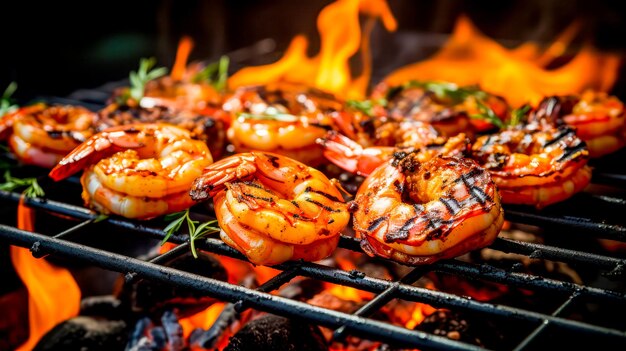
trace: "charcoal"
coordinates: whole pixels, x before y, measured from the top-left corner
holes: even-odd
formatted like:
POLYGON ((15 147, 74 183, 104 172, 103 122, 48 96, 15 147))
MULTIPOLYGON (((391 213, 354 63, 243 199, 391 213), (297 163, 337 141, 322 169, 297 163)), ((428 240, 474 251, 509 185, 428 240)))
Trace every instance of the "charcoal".
POLYGON ((91 296, 81 299, 79 316, 91 316, 104 318, 112 320, 127 319, 128 315, 127 311, 122 308, 120 300, 111 295, 106 295, 102 296, 91 296))
POLYGON ((438 310, 422 321, 415 329, 451 339, 464 342, 471 344, 488 348, 497 348, 502 347, 502 343, 503 337, 496 325, 487 321, 482 318, 466 315, 446 310, 438 310))
POLYGON ((168 346, 170 351, 181 350, 184 348, 185 342, 183 339, 183 331, 182 326, 178 323, 178 318, 174 312, 170 311, 166 311, 161 319, 162 324, 168 339, 168 346))
POLYGON ((128 332, 126 323, 121 320, 100 320, 95 318, 83 316, 79 316, 60 323, 43 336, 33 350, 36 351, 98 351, 123 350, 128 338, 128 332))
POLYGON ((328 346, 321 332, 318 327, 304 323, 272 315, 266 315, 250 322, 230 339, 228 346, 223 351, 317 351, 328 350, 328 346))
MULTIPOLYGON (((140 279, 130 284, 125 284, 119 296, 125 306, 129 306, 133 312, 141 314, 148 314, 159 319, 165 310, 179 309, 179 316, 183 317, 198 312, 212 304, 216 300, 203 294, 190 289, 179 287, 164 283, 147 279, 140 279)), ((197 260, 189 253, 184 255, 167 266, 222 281, 227 281, 227 272, 218 260, 205 253, 200 252, 197 260)))

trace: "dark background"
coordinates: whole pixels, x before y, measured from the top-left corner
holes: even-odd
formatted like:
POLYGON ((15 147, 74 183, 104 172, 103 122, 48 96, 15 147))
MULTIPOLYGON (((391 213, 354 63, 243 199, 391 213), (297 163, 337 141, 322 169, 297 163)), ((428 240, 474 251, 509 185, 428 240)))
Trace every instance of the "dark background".
MULTIPOLYGON (((2 36, 2 53, 0 57, 0 91, 11 81, 17 81, 19 85, 17 96, 20 100, 49 95, 63 96, 79 88, 90 88, 126 77, 130 69, 135 69, 141 57, 155 56, 161 65, 171 66, 179 37, 184 34, 192 36, 196 43, 191 59, 214 60, 222 54, 250 46, 264 39, 272 38, 255 50, 237 51, 233 69, 249 64, 265 63, 276 59, 295 34, 306 33, 312 42, 311 52, 315 50, 318 40, 315 24, 316 14, 329 0, 294 1, 290 0, 262 1, 247 0, 131 1, 110 0, 69 3, 56 1, 42 2, 21 1, 3 4, 0 25, 2 36)), ((603 49, 623 52, 626 47, 626 3, 616 1, 452 1, 388 0, 399 22, 399 32, 392 35, 383 32, 381 28, 374 34, 375 77, 379 77, 400 65, 420 59, 434 52, 451 30, 458 14, 467 13, 484 32, 510 46, 528 39, 547 43, 576 18, 582 20, 583 28, 576 41, 590 40, 603 49)))

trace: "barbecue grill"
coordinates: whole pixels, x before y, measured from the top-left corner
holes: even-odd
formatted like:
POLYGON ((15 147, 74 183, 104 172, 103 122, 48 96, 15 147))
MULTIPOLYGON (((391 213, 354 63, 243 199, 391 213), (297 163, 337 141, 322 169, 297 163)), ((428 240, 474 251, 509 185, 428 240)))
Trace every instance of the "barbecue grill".
MULTIPOLYGON (((513 321, 525 326, 515 350, 531 349, 556 342, 566 344, 567 339, 555 340, 547 337, 553 335, 570 339, 572 335, 601 340, 604 345, 626 345, 626 328, 622 322, 608 326, 596 318, 592 321, 568 319, 568 313, 587 303, 609 306, 616 312, 626 309, 626 292, 622 289, 580 285, 500 268, 487 264, 474 264, 455 259, 415 268, 397 281, 377 279, 359 271, 349 271, 308 262, 288 262, 274 267, 282 272, 254 290, 168 267, 174 261, 190 249, 187 235, 173 235, 170 239, 178 247, 147 261, 101 248, 105 238, 90 238, 90 245, 80 244, 101 219, 96 212, 67 202, 66 193, 44 198, 27 199, 25 204, 37 210, 63 216, 68 229, 47 235, 22 230, 0 223, 0 242, 29 248, 35 257, 58 256, 125 274, 126 281, 142 277, 189 289, 232 303, 238 311, 252 308, 334 329, 334 339, 340 339, 349 334, 406 348, 419 348, 423 350, 475 350, 479 347, 424 332, 407 329, 368 318, 393 299, 421 302, 440 308, 470 312, 492 321, 513 321), (530 290, 538 294, 557 296, 563 301, 554 311, 542 312, 506 305, 481 302, 462 296, 411 285, 430 271, 438 272, 530 290), (269 294, 297 276, 302 276, 374 293, 375 297, 352 315, 269 294)), ((626 203, 623 198, 582 193, 563 203, 539 212, 528 207, 510 206, 505 207, 506 219, 513 222, 538 226, 546 229, 545 237, 552 235, 569 238, 574 242, 581 238, 602 238, 626 242, 626 228, 615 217, 613 223, 605 219, 613 213, 623 213, 626 203)), ((600 271, 613 280, 624 281, 626 260, 591 252, 585 249, 570 249, 571 245, 536 244, 499 237, 489 248, 499 251, 566 263, 578 267, 600 271)), ((103 219, 109 225, 126 232, 134 240, 163 239, 166 234, 162 229, 149 224, 116 217, 103 219)), ((597 163, 593 181, 594 185, 607 185, 626 190, 626 174, 609 160, 597 163)), ((114 83, 95 90, 82 91, 64 99, 48 99, 52 102, 80 104, 95 108, 102 106, 114 83)), ((241 260, 246 258, 216 238, 206 238, 195 243, 200 250, 241 260)), ((75 177, 60 183, 46 182, 46 189, 50 195, 68 187, 77 186, 75 177)), ((357 239, 342 235, 339 246, 344 249, 362 252, 357 239)), ((0 191, 0 202, 17 203, 20 193, 0 191)), ((46 178, 46 170, 37 170, 35 176, 46 178)))

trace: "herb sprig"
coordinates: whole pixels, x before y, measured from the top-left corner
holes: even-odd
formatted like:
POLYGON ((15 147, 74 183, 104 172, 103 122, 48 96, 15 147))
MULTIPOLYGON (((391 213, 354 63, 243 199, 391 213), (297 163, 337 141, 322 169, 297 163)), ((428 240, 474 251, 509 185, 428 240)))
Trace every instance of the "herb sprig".
POLYGON ((227 82, 228 76, 229 58, 226 56, 221 56, 219 60, 208 65, 203 69, 199 72, 192 78, 192 82, 195 83, 206 82, 211 85, 217 90, 221 92, 225 90, 227 82))
POLYGON ((18 105, 13 102, 12 96, 17 89, 17 82, 11 82, 7 87, 0 98, 0 118, 4 116, 9 113, 13 112, 18 109, 18 105))
POLYGON ((187 210, 171 214, 165 216, 165 221, 171 221, 165 229, 166 235, 161 243, 162 246, 174 234, 178 232, 184 223, 186 223, 188 228, 191 251, 195 259, 198 258, 197 252, 195 246, 195 241, 213 233, 219 232, 220 228, 216 226, 217 224, 217 219, 199 224, 200 222, 192 219, 190 216, 190 212, 188 208, 187 210))
POLYGON ((475 119, 480 119, 485 120, 489 122, 493 125, 501 129, 505 128, 505 124, 495 113, 491 108, 479 100, 476 101, 479 113, 470 115, 470 118, 475 119))
POLYGON ((346 101, 347 106, 362 112, 370 117, 374 117, 374 107, 379 106, 385 107, 387 104, 387 99, 379 99, 377 100, 350 100, 346 101))
POLYGON ((487 97, 487 93, 479 88, 478 86, 465 86, 461 87, 456 84, 447 82, 425 81, 409 81, 403 85, 403 88, 419 87, 431 92, 440 99, 450 99, 455 104, 463 102, 466 99, 471 96, 475 97, 478 100, 482 100, 487 97))
POLYGON ((18 178, 12 176, 9 170, 6 170, 4 174, 5 182, 0 185, 0 190, 8 191, 12 191, 21 188, 25 188, 22 192, 25 196, 29 198, 44 197, 45 193, 42 187, 38 183, 37 178, 32 177, 30 178, 18 178))
POLYGON ((156 64, 156 58, 141 58, 139 68, 137 71, 131 71, 129 75, 130 87, 127 94, 121 97, 122 102, 126 102, 130 98, 131 98, 138 102, 144 97, 146 84, 150 81, 166 75, 168 71, 167 68, 163 67, 153 68, 156 64))
POLYGON ((500 129, 503 129, 508 127, 512 127, 524 122, 527 112, 531 110, 531 106, 527 104, 519 108, 512 110, 510 115, 510 119, 506 122, 502 121, 495 113, 491 108, 480 101, 477 101, 477 106, 480 112, 476 114, 471 115, 469 118, 486 120, 500 129))

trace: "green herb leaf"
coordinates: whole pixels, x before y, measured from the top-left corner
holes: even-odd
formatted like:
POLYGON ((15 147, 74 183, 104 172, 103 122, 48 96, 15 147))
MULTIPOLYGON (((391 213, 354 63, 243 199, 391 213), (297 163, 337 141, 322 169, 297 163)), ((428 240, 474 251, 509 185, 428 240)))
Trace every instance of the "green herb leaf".
POLYGON ((505 127, 504 123, 495 113, 492 109, 479 100, 477 100, 476 103, 480 113, 471 115, 469 118, 486 120, 497 127, 501 129, 505 127))
POLYGON ((508 123, 508 126, 515 126, 523 122, 524 122, 526 115, 531 108, 531 106, 527 104, 519 108, 512 110, 510 119, 508 123))
POLYGON ((226 56, 222 56, 218 61, 207 65, 204 69, 199 72, 192 78, 192 82, 196 83, 205 82, 211 85, 217 90, 221 92, 225 90, 227 82, 228 76, 229 58, 226 56))
POLYGON ((4 172, 5 183, 0 184, 0 190, 8 191, 12 191, 21 188, 25 188, 22 192, 26 197, 30 198, 41 197, 45 196, 45 192, 38 183, 36 178, 16 178, 11 175, 9 169, 4 172))
POLYGON ((387 99, 379 99, 377 100, 350 100, 346 101, 347 106, 354 109, 358 110, 364 113, 370 117, 374 117, 374 106, 381 106, 385 107, 387 104, 387 99))
POLYGON ((104 214, 100 214, 94 219, 94 223, 98 223, 103 221, 109 218, 109 216, 104 214))
POLYGON ((19 108, 18 104, 14 104, 12 97, 17 88, 17 82, 11 82, 7 87, 0 98, 0 118, 4 116, 9 113, 13 112, 19 108))
POLYGON ((162 245, 166 243, 172 235, 178 232, 185 221, 190 221, 189 214, 189 209, 179 212, 166 215, 165 218, 166 221, 172 221, 164 230, 166 233, 166 235, 160 244, 162 245))
POLYGON ((161 243, 162 246, 173 234, 178 233, 184 222, 188 226, 190 245, 193 257, 198 258, 195 246, 195 240, 202 238, 210 234, 220 231, 220 228, 216 226, 218 220, 212 220, 198 225, 199 221, 192 220, 190 216, 190 212, 188 208, 187 210, 181 212, 170 214, 165 216, 165 220, 173 220, 164 230, 166 235, 161 243))
POLYGON ((129 75, 130 84, 129 97, 139 102, 145 93, 145 87, 148 82, 167 74, 167 67, 152 68, 156 65, 156 58, 141 58, 138 71, 131 71, 129 75))
POLYGON ((479 100, 483 100, 487 97, 487 93, 479 88, 478 86, 470 86, 460 87, 454 83, 429 81, 409 81, 403 85, 404 88, 419 87, 431 92, 436 95, 440 99, 450 99, 452 103, 457 104, 462 102, 469 97, 472 96, 479 100))
POLYGON ((195 246, 195 241, 202 238, 206 236, 220 231, 220 227, 214 226, 217 224, 217 220, 213 220, 200 224, 190 235, 190 245, 192 253, 194 258, 198 258, 195 246))

